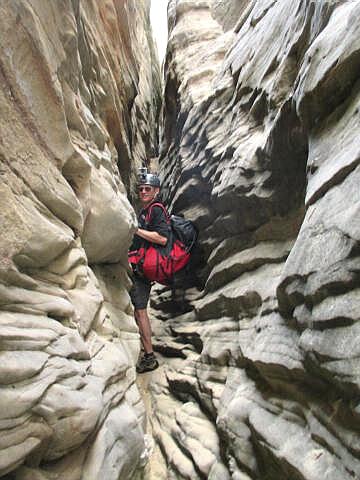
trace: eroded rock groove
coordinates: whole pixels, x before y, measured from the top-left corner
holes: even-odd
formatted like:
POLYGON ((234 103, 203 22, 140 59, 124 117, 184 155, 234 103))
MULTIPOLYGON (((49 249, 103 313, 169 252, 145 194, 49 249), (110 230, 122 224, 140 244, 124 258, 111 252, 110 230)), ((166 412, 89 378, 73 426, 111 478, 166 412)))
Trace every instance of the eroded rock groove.
POLYGON ((357 406, 359 397, 358 348, 359 277, 358 272, 359 214, 358 83, 359 23, 351 20, 359 7, 356 2, 220 1, 171 1, 169 7, 169 40, 165 69, 165 91, 160 161, 172 208, 194 219, 200 231, 200 244, 203 263, 197 286, 185 291, 186 311, 180 311, 181 298, 172 309, 170 292, 162 288, 153 303, 158 351, 165 355, 163 370, 152 381, 155 408, 154 433, 161 447, 168 478, 251 479, 352 479, 360 477, 357 406))
POLYGON ((0 289, 0 476, 7 479, 36 480, 133 479, 146 459, 144 408, 136 385, 135 364, 139 350, 139 339, 128 296, 127 249, 137 220, 127 197, 133 192, 136 168, 153 155, 157 147, 156 120, 159 108, 160 78, 149 26, 149 4, 145 1, 30 1, 1 1, 0 10, 0 118, 1 194, 0 289))

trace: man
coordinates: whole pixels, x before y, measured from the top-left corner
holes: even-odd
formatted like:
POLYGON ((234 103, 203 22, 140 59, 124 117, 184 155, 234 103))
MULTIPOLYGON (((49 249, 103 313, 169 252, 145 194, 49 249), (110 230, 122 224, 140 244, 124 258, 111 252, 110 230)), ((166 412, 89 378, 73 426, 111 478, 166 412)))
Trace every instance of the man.
MULTIPOLYGON (((140 176, 140 183, 138 187, 140 200, 142 208, 139 215, 138 220, 139 228, 136 230, 133 244, 130 250, 135 250, 150 243, 162 246, 167 244, 169 232, 169 227, 164 210, 158 206, 154 206, 151 210, 150 218, 146 219, 149 207, 155 202, 159 202, 158 197, 160 189, 160 181, 157 175, 145 173, 140 176)), ((154 370, 159 366, 158 362, 154 354, 151 338, 152 332, 147 310, 151 287, 151 282, 138 272, 134 272, 133 281, 133 286, 130 292, 131 300, 134 307, 134 314, 139 330, 144 353, 137 365, 137 372, 142 373, 154 370)))

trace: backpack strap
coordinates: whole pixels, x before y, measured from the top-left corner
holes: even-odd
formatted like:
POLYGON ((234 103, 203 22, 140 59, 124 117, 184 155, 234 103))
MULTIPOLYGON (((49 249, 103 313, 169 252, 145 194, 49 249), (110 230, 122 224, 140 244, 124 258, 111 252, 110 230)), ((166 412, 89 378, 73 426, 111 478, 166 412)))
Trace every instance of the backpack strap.
POLYGON ((152 211, 154 207, 160 207, 163 211, 165 214, 167 223, 169 224, 170 222, 170 218, 168 213, 164 205, 160 202, 155 202, 151 204, 150 205, 147 209, 145 220, 146 223, 149 223, 151 217, 152 211))

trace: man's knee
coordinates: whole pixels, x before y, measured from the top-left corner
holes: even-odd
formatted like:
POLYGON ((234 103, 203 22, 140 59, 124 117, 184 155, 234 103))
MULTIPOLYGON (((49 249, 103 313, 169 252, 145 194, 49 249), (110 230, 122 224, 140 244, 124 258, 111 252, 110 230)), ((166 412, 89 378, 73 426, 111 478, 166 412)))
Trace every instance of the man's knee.
POLYGON ((136 321, 138 322, 142 320, 143 318, 147 317, 147 310, 145 309, 135 309, 134 312, 134 316, 136 321))

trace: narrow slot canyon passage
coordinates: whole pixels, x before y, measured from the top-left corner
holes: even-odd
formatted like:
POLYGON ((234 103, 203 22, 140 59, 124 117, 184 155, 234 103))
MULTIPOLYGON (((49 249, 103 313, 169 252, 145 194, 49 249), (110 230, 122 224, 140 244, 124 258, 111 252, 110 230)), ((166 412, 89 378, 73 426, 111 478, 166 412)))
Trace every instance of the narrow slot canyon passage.
MULTIPOLYGON (((160 66, 150 22, 150 0, 3 0, 0 9, 0 480, 360 480, 359 406, 360 392, 360 114, 360 3, 355 1, 267 0, 168 0, 168 38, 164 62, 160 66), (200 233, 188 268, 177 277, 174 288, 153 284, 149 307, 153 347, 161 366, 150 373, 136 374, 141 342, 130 298, 131 276, 127 254, 137 226, 138 170, 142 166, 160 173, 162 198, 169 211, 192 221, 200 233)), ((153 0, 152 23, 160 19, 159 0, 153 0)))

